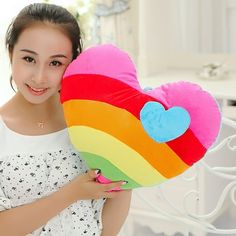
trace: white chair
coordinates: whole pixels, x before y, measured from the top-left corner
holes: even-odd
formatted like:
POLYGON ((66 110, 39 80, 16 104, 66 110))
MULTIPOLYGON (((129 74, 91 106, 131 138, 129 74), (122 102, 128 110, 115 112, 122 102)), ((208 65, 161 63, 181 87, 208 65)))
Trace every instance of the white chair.
POLYGON ((191 235, 197 236, 214 235, 236 235, 236 139, 236 122, 223 117, 220 134, 216 143, 207 153, 203 160, 199 162, 183 174, 164 183, 158 186, 147 188, 141 188, 133 190, 131 206, 129 215, 119 235, 120 236, 144 236, 191 235))

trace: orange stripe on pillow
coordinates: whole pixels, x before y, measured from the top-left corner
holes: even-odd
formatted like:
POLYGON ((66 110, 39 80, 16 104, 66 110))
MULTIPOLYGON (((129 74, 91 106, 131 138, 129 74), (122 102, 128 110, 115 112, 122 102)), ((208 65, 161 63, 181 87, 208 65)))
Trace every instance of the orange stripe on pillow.
POLYGON ((162 144, 158 143, 148 136, 148 135, 143 128, 141 122, 133 115, 124 109, 118 108, 106 103, 88 100, 72 100, 64 102, 63 106, 68 127, 80 125, 91 127, 107 133, 113 136, 129 146, 141 155, 160 173, 167 178, 173 177, 185 171, 189 166, 181 160, 181 159, 166 143, 162 144))

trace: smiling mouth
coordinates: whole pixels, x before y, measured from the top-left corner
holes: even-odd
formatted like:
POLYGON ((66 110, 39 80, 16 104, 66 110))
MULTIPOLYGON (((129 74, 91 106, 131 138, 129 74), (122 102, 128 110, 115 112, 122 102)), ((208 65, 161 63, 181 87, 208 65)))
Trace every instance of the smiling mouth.
POLYGON ((31 85, 26 84, 28 88, 31 93, 31 94, 36 95, 41 95, 45 93, 48 89, 49 88, 36 88, 29 86, 31 85))

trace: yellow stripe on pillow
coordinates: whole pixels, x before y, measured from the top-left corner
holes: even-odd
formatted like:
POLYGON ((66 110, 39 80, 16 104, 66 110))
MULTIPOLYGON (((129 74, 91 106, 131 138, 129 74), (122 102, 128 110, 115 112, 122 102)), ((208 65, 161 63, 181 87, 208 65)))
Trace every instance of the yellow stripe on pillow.
POLYGON ((93 153, 100 156, 109 161, 128 176, 141 185, 146 186, 154 184, 157 182, 162 182, 167 179, 163 176, 156 170, 138 153, 125 144, 118 140, 112 136, 103 132, 89 127, 81 126, 73 126, 68 128, 70 136, 74 146, 81 152, 86 152, 93 153), (116 152, 113 151, 116 150, 116 152))

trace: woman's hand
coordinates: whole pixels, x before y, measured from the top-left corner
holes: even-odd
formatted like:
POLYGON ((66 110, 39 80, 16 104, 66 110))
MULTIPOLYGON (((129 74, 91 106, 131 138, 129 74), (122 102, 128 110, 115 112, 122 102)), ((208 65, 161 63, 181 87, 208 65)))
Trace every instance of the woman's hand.
POLYGON ((63 187, 61 189, 64 193, 68 197, 73 201, 82 200, 94 199, 107 198, 113 198, 115 197, 120 193, 115 191, 109 191, 112 189, 118 187, 120 187, 127 182, 123 181, 113 182, 108 184, 104 184, 98 183, 95 178, 99 175, 98 171, 94 170, 90 170, 86 173, 80 175, 63 187))

